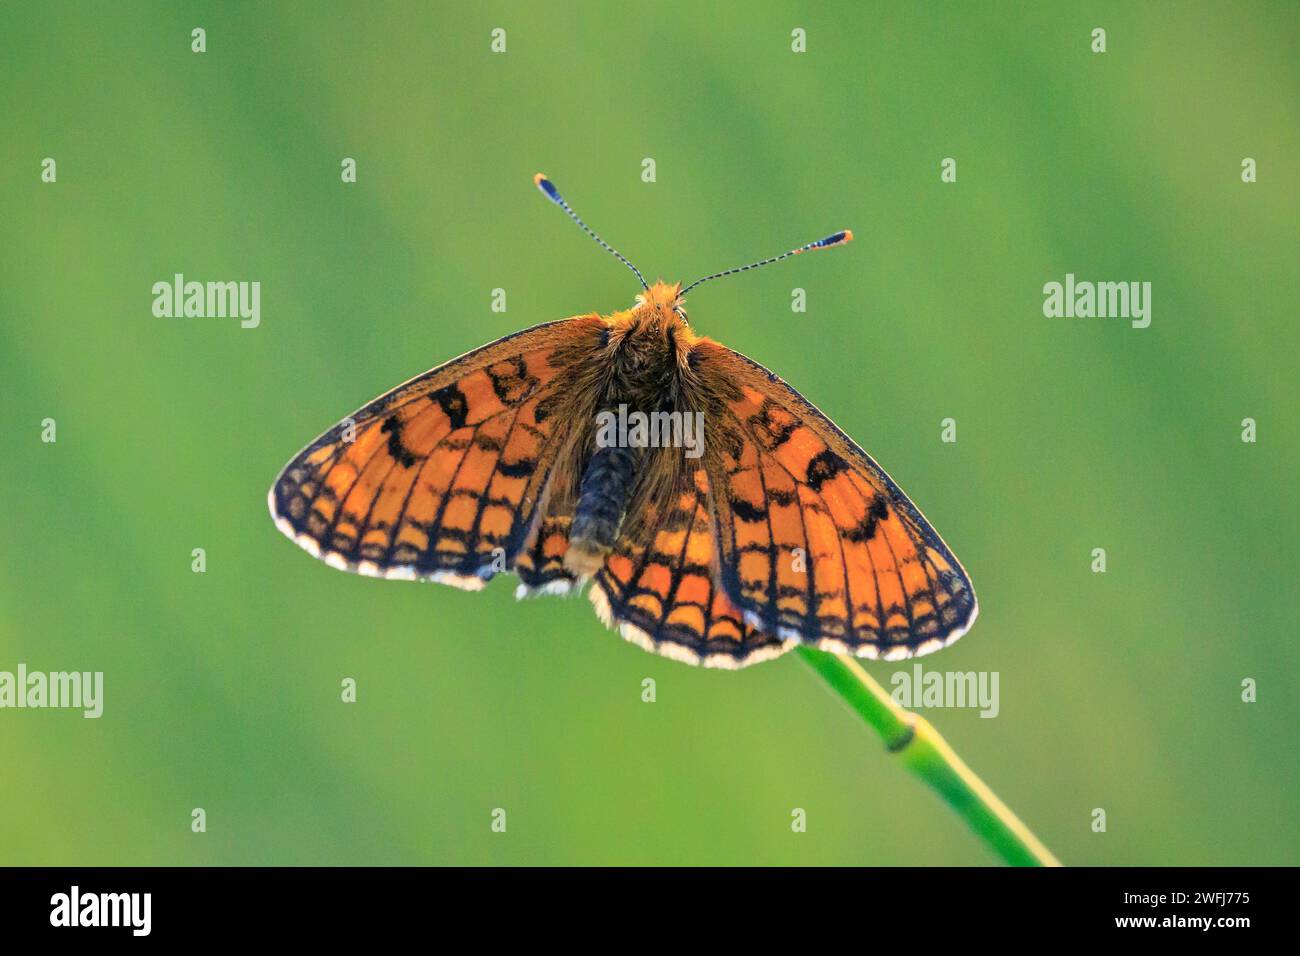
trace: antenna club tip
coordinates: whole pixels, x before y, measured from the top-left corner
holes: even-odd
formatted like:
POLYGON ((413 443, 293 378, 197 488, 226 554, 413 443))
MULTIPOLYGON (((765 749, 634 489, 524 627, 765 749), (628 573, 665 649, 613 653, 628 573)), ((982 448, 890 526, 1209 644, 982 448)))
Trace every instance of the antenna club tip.
POLYGON ((796 253, 807 251, 813 251, 837 246, 845 244, 853 239, 853 234, 851 230, 842 230, 799 249, 792 251, 796 253))
POLYGON ((539 172, 534 175, 533 180, 534 184, 550 199, 554 202, 559 202, 559 195, 558 191, 554 185, 544 173, 539 172))

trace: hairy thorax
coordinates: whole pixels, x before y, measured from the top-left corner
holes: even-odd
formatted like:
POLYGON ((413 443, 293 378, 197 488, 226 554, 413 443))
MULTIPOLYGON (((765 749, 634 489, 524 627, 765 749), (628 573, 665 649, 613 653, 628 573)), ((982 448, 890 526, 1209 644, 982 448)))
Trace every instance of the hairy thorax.
POLYGON ((626 416, 630 414, 693 416, 704 411, 705 400, 692 379, 693 350, 702 340, 690 330, 679 301, 680 286, 656 283, 639 296, 633 308, 607 317, 604 374, 589 405, 596 413, 592 421, 578 426, 590 431, 582 443, 582 454, 574 469, 577 485, 566 567, 578 575, 589 575, 599 567, 624 526, 647 520, 646 502, 660 501, 683 481, 689 470, 687 455, 682 447, 647 447, 624 443, 600 444, 594 422, 602 414, 626 416))

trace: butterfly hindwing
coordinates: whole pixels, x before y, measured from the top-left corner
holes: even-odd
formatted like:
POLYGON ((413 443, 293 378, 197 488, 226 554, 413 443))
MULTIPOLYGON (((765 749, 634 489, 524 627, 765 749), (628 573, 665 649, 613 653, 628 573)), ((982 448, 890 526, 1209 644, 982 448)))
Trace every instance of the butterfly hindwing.
POLYGON ((521 582, 515 594, 520 598, 540 594, 569 594, 576 582, 575 575, 564 566, 564 557, 568 549, 568 537, 572 516, 567 514, 545 514, 539 517, 536 528, 528 535, 524 549, 518 555, 514 568, 521 582))
POLYGON ((269 492, 270 509, 282 531, 312 553, 335 566, 376 576, 435 579, 474 590, 499 571, 512 569, 530 531, 546 477, 566 428, 555 413, 568 375, 589 357, 605 325, 599 317, 589 316, 541 325, 498 341, 438 367, 383 395, 325 433, 287 465, 269 492))
POLYGON ((721 582, 750 624, 783 639, 795 639, 829 650, 892 660, 927 653, 958 639, 972 623, 978 610, 969 578, 932 526, 881 468, 808 401, 762 366, 714 342, 701 342, 697 373, 721 383, 708 460, 713 480, 721 582))
POLYGON ((681 489, 666 501, 654 503, 641 526, 643 534, 622 537, 592 580, 591 599, 600 618, 626 638, 647 650, 690 663, 732 669, 780 655, 792 645, 753 628, 719 584, 715 527, 708 508, 709 488, 707 472, 700 469, 684 476, 681 489))

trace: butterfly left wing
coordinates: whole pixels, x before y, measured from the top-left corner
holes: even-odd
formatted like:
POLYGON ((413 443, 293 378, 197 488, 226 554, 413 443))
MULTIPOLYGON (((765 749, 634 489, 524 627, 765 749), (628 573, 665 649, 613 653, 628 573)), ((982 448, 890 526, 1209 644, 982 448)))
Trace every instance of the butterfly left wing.
POLYGON ((808 401, 763 366, 715 342, 703 339, 696 347, 696 373, 710 390, 711 434, 705 445, 719 535, 720 581, 749 624, 765 632, 832 651, 893 660, 928 653, 953 642, 971 627, 978 610, 970 578, 939 535, 882 468, 808 401))
POLYGON ((436 580, 471 590, 480 588, 498 571, 511 570, 537 527, 535 519, 551 467, 573 431, 557 412, 573 407, 571 381, 599 345, 605 323, 595 315, 548 323, 511 335, 433 369, 378 398, 319 437, 286 466, 269 491, 269 507, 279 529, 313 555, 339 568, 373 576, 436 580))

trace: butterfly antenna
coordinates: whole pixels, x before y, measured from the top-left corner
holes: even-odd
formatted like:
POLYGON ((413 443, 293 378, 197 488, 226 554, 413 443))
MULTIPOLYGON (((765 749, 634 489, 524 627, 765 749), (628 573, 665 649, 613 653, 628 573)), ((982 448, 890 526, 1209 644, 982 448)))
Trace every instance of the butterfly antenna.
POLYGON ((852 230, 844 230, 821 239, 791 250, 779 255, 703 277, 689 284, 679 295, 683 296, 692 289, 704 282, 754 269, 774 263, 803 252, 843 245, 853 239, 852 230))
POLYGON ((604 249, 615 257, 630 269, 636 275, 643 289, 649 288, 642 274, 629 260, 599 237, 591 228, 587 226, 562 197, 553 183, 543 173, 537 173, 534 177, 534 182, 541 191, 553 202, 566 212, 569 217, 585 232, 604 249))

